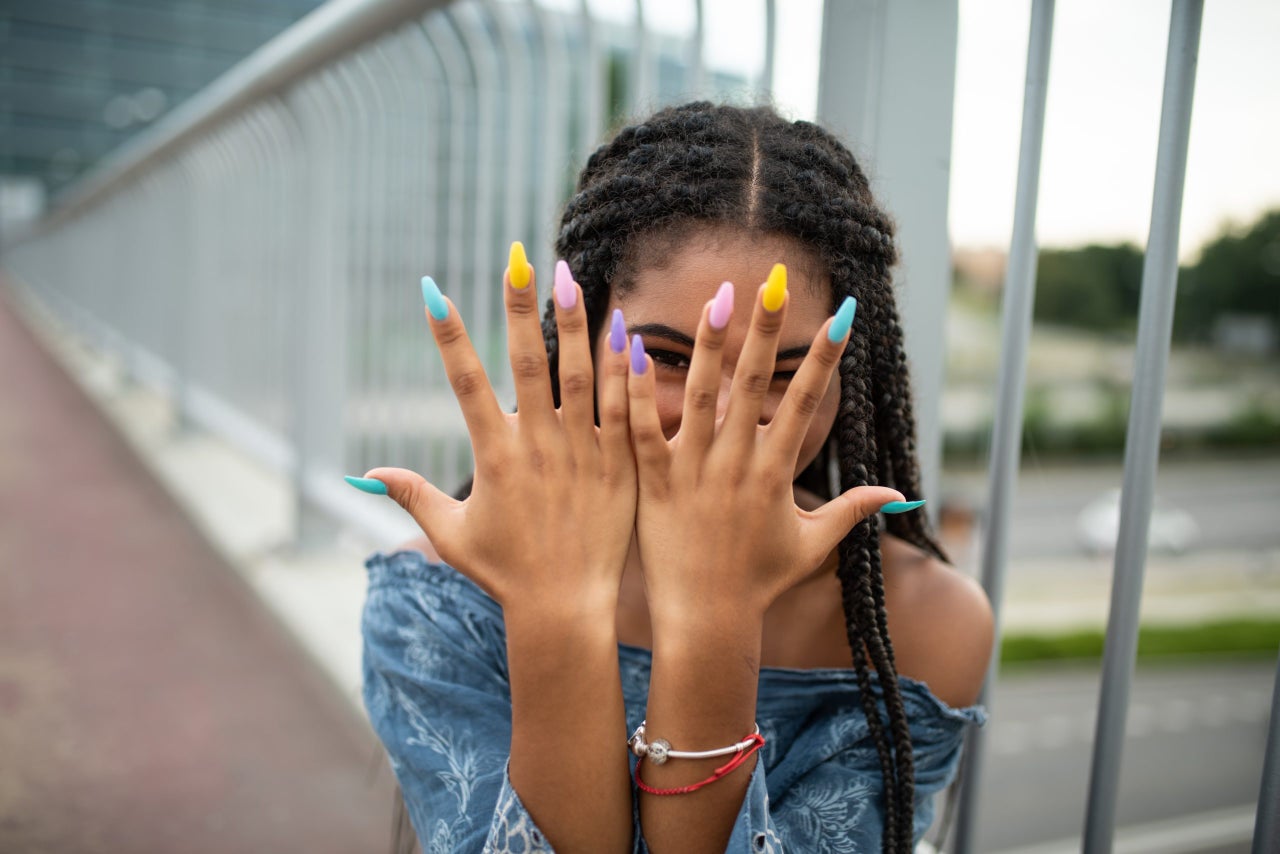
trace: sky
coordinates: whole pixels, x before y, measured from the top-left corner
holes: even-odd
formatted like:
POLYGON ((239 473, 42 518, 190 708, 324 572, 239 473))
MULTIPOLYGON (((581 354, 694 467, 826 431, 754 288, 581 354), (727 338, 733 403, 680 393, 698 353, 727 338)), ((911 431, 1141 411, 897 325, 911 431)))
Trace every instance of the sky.
MULTIPOLYGON (((1066 0, 1056 3, 1037 224, 1039 245, 1057 247, 1093 242, 1145 241, 1149 227, 1170 7, 1168 0, 1066 0)), ((1247 224, 1264 210, 1280 206, 1280 69, 1280 3, 1275 0, 1210 0, 1205 4, 1183 207, 1180 253, 1187 261, 1228 222, 1247 224)), ((1031 0, 960 0, 949 217, 953 246, 1007 249, 1011 233, 1031 0)), ((778 0, 775 102, 795 118, 812 118, 815 112, 822 0, 778 0)), ((764 1, 704 0, 705 61, 752 76, 762 66, 764 1)), ((685 0, 645 0, 647 24, 662 31, 685 32, 692 30, 692 4, 685 0)), ((627 20, 634 14, 635 0, 589 0, 594 14, 627 20)))

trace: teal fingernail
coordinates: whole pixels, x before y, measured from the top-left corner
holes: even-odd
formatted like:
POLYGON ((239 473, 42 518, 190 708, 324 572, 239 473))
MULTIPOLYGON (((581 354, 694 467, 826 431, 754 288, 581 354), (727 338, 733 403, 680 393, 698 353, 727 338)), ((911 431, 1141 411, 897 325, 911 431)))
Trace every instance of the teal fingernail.
POLYGON ((888 514, 895 514, 907 512, 919 508, 927 502, 922 498, 921 500, 907 502, 895 501, 887 503, 880 508, 880 512, 888 514))
POLYGON ((423 297, 431 316, 438 321, 443 321, 448 317, 449 307, 439 288, 430 276, 423 276, 421 282, 423 297))
POLYGON ((385 483, 374 478, 362 478, 350 476, 344 476, 347 483, 364 492, 377 495, 387 495, 387 487, 385 483))
POLYGON ((832 343, 838 343, 843 340, 850 330, 856 312, 857 302, 853 296, 847 296, 840 306, 833 319, 828 331, 829 339, 832 343))

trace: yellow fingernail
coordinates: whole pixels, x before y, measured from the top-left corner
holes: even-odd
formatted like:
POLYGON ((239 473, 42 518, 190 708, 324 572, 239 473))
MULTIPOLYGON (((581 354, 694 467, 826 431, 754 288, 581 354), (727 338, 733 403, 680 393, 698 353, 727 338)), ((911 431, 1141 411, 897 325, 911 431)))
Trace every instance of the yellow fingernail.
POLYGON ((785 265, 778 263, 773 266, 768 277, 762 299, 763 306, 767 311, 776 312, 781 308, 785 299, 787 290, 787 275, 785 265))
POLYGON ((531 276, 531 268, 528 262, 523 244, 519 241, 514 241, 510 247, 508 268, 510 284, 513 288, 522 289, 528 286, 531 276))

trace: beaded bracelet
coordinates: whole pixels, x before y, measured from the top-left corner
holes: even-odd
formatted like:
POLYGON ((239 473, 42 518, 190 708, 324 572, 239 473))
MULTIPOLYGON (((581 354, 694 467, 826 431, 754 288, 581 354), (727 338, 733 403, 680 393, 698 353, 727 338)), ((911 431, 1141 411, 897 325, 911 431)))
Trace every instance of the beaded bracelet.
MULTIPOLYGON (((650 786, 641 779, 640 768, 644 758, 641 754, 634 770, 634 779, 637 786, 641 791, 654 795, 664 796, 690 793, 723 778, 746 762, 749 757, 764 745, 765 740, 759 733, 757 724, 757 731, 743 741, 729 748, 695 754, 684 752, 676 758, 689 758, 693 756, 704 756, 708 753, 723 755, 727 750, 737 753, 728 763, 715 769, 711 776, 692 784, 670 788, 658 788, 650 786)), ((675 752, 668 752, 666 756, 673 756, 675 752)))
POLYGON ((647 756, 656 765, 663 765, 668 758, 681 759, 705 759, 739 753, 751 745, 754 739, 760 737, 760 729, 757 722, 753 734, 745 740, 724 748, 704 751, 673 751, 668 741, 659 738, 650 743, 644 742, 647 721, 642 721, 628 741, 632 752, 642 759, 647 756))

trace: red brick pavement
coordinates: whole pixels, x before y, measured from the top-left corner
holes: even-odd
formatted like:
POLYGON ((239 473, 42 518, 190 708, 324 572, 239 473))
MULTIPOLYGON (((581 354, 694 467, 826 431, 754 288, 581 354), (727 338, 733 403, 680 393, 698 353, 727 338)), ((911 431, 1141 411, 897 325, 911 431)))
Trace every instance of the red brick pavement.
POLYGON ((128 854, 158 852, 386 852, 390 846, 391 780, 377 744, 352 709, 187 520, 80 390, 19 322, 0 281, 0 853, 105 852, 128 854))

